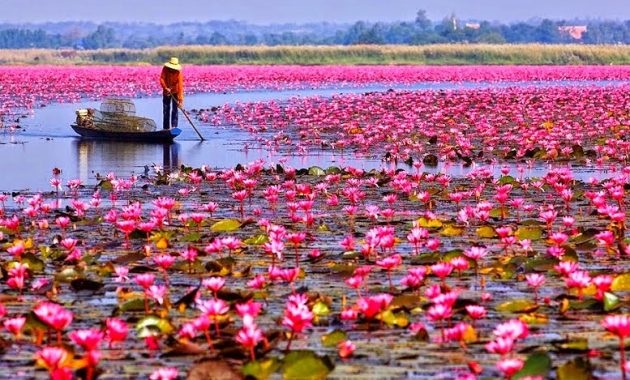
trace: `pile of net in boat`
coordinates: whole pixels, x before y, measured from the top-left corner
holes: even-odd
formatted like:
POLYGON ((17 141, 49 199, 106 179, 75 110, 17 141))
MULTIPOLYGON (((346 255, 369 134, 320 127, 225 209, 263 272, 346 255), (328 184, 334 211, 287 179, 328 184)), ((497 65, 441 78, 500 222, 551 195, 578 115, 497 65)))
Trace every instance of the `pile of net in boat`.
POLYGON ((135 105, 132 100, 128 99, 113 98, 104 100, 100 106, 100 110, 92 109, 81 109, 76 111, 77 117, 76 121, 79 126, 87 128, 91 128, 99 130, 117 132, 151 132, 156 130, 156 124, 152 119, 136 116, 136 110, 135 105))

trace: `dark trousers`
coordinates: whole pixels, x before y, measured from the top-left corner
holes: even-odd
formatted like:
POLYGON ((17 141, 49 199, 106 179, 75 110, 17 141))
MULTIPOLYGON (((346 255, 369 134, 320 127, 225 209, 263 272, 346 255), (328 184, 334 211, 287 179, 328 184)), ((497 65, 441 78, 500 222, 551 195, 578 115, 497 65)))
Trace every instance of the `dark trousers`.
POLYGON ((178 102, 174 96, 170 96, 164 95, 163 98, 163 129, 169 129, 169 113, 170 115, 170 127, 175 129, 178 125, 178 102))

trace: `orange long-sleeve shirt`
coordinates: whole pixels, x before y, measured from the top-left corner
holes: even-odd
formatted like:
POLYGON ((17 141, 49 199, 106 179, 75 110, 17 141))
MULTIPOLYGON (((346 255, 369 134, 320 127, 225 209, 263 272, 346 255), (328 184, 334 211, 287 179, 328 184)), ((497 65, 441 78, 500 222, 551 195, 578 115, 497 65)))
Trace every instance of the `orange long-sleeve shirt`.
POLYGON ((175 95, 180 103, 183 102, 183 94, 184 90, 183 83, 183 76, 181 71, 170 69, 166 67, 163 67, 160 77, 160 83, 164 91, 163 92, 164 95, 168 95, 167 88, 170 88, 171 93, 175 95))

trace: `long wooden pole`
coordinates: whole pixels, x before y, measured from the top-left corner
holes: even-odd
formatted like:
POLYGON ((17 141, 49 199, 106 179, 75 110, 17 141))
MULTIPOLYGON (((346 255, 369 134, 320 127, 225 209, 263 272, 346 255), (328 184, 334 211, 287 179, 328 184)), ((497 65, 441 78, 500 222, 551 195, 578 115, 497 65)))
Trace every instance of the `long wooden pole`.
POLYGON ((199 137, 201 141, 205 140, 203 136, 200 133, 194 124, 186 111, 181 105, 177 99, 175 98, 173 94, 169 95, 174 99, 177 104, 177 106, 182 112, 199 137))

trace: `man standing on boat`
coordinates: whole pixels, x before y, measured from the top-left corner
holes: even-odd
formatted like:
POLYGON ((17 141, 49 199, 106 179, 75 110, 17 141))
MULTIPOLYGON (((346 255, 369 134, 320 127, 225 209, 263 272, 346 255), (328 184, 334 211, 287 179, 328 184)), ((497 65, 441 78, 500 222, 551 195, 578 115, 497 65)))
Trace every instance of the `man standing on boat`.
POLYGON ((165 63, 160 76, 160 82, 163 89, 163 129, 176 128, 178 124, 178 107, 183 107, 183 79, 182 68, 177 57, 172 57, 169 61, 165 63), (170 115, 170 125, 169 122, 169 113, 170 115))

